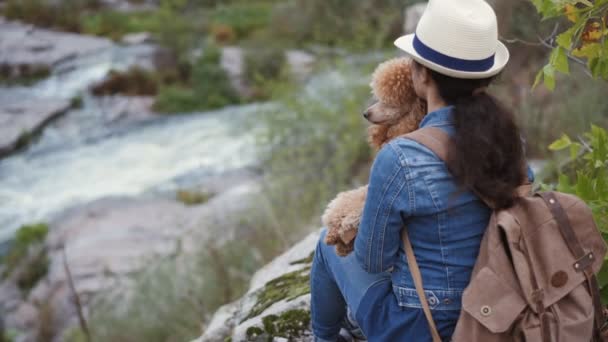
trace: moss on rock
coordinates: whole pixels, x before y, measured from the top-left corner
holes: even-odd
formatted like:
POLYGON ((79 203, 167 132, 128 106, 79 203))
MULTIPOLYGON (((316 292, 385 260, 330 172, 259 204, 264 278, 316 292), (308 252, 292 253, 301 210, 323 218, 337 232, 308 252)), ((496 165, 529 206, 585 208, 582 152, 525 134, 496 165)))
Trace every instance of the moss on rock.
POLYGON ((24 225, 18 230, 8 252, 4 257, 0 258, 0 262, 6 267, 0 278, 5 279, 17 270, 18 272, 15 280, 20 289, 27 292, 41 279, 47 274, 49 261, 46 250, 44 246, 44 240, 48 232, 48 225, 41 223, 38 224, 24 225))
POLYGON ((305 258, 300 259, 290 262, 290 265, 303 264, 311 264, 313 260, 315 252, 314 249, 310 254, 310 255, 305 258))
POLYGON ((282 313, 279 315, 269 315, 262 318, 262 323, 263 327, 255 326, 249 327, 246 332, 247 340, 250 341, 273 341, 275 337, 282 337, 291 340, 295 338, 300 337, 307 331, 310 323, 310 311, 301 309, 294 309, 282 313))
POLYGON ((310 310, 295 309, 284 312, 280 315, 269 315, 262 318, 264 329, 271 337, 283 337, 288 339, 301 336, 303 332, 307 329, 310 323, 310 310))
POLYGON ((262 289, 258 290, 257 297, 257 301, 249 313, 242 321, 243 322, 253 317, 257 316, 273 304, 282 300, 290 301, 303 295, 310 293, 310 287, 309 283, 310 275, 310 265, 302 269, 288 273, 268 282, 262 289))

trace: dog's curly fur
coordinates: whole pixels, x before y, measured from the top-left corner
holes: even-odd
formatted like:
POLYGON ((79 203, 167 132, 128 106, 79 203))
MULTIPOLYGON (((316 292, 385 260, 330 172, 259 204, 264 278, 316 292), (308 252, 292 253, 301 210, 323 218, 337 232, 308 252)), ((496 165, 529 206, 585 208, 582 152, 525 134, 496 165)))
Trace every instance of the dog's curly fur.
MULTIPOLYGON (((420 122, 426 113, 426 103, 416 95, 411 78, 411 60, 407 58, 396 58, 380 64, 373 73, 371 85, 372 93, 377 102, 366 110, 365 117, 372 123, 368 129, 368 141, 373 148, 379 149, 390 140, 394 138, 416 130, 420 122)), ((328 230, 325 240, 327 244, 336 246, 336 253, 341 256, 346 256, 353 250, 355 238, 358 230, 367 192, 367 185, 356 189, 338 194, 336 198, 329 203, 322 217, 323 223, 328 230)))

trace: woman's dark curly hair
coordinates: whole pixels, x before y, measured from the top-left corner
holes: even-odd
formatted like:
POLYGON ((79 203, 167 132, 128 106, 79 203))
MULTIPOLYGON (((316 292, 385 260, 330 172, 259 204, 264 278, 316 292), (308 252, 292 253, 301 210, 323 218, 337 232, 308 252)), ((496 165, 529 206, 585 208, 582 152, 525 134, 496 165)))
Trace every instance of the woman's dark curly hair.
MULTIPOLYGON (((496 77, 480 79, 463 79, 450 77, 426 68, 438 87, 439 94, 446 103, 454 106, 453 113, 456 133, 452 137, 453 142, 448 151, 448 169, 463 187, 474 190, 480 196, 493 203, 494 207, 500 209, 512 206, 516 197, 515 189, 524 181, 525 159, 522 139, 514 115, 495 98, 484 90, 496 77)), ((417 68, 421 67, 419 63, 414 63, 417 68)))

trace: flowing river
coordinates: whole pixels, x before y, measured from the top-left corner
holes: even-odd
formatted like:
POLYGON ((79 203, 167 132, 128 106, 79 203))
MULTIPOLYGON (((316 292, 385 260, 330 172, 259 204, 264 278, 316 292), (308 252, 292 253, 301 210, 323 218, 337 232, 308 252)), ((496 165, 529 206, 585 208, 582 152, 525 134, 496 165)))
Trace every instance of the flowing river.
POLYGON ((255 164, 254 138, 251 130, 244 127, 244 123, 256 115, 265 105, 251 105, 228 107, 221 110, 186 115, 160 116, 131 123, 107 123, 95 99, 86 94, 86 89, 93 83, 100 80, 112 69, 125 69, 149 53, 150 47, 142 46, 123 47, 113 46, 106 51, 61 65, 51 77, 30 87, 0 88, 0 101, 10 101, 17 98, 37 99, 44 98, 70 98, 83 93, 83 107, 69 112, 44 130, 43 134, 27 149, 0 161, 0 242, 9 240, 20 225, 47 220, 64 209, 106 196, 139 196, 151 191, 173 191, 189 179, 194 183, 207 175, 216 175, 255 164))

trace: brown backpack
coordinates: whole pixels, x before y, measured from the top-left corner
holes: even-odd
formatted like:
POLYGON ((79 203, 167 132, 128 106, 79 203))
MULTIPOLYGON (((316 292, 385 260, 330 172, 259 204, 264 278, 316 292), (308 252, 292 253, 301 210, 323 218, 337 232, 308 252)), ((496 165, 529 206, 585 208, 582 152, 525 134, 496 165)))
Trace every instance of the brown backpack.
MULTIPOLYGON (((530 186, 518 189, 520 196, 512 208, 494 211, 480 246, 480 252, 473 271, 471 280, 462 297, 462 310, 452 340, 456 342, 531 341, 551 342, 608 341, 605 314, 602 308, 596 275, 599 271, 606 253, 606 245, 594 222, 591 211, 585 203, 575 196, 556 192, 530 194, 530 186)), ((431 127, 419 130, 404 136, 427 147, 445 162, 450 138, 443 130, 431 127)), ((403 229, 402 235, 409 266, 430 327, 434 342, 441 341, 433 320, 423 289, 422 280, 407 233, 407 229, 403 229)))

